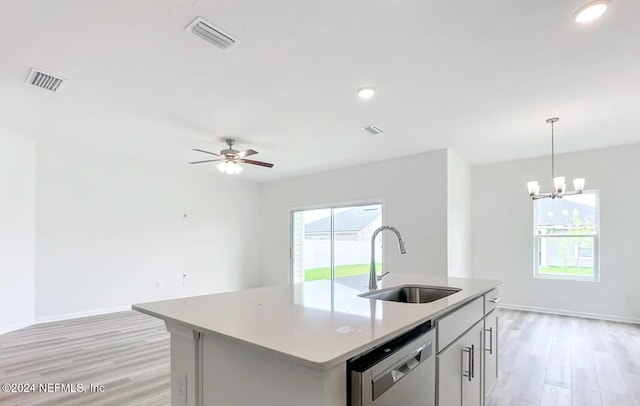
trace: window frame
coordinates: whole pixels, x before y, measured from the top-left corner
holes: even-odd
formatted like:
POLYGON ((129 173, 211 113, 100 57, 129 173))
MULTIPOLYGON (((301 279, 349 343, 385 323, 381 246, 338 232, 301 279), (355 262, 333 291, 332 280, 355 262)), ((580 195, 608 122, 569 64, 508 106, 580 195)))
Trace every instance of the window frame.
POLYGON ((543 235, 537 233, 538 227, 538 206, 534 201, 533 208, 533 276, 536 279, 548 279, 595 282, 600 282, 600 190, 586 190, 581 194, 591 194, 595 196, 595 234, 569 234, 543 235), (593 248, 592 252, 593 270, 593 276, 586 276, 563 274, 551 274, 539 272, 542 240, 550 238, 593 238, 593 248))

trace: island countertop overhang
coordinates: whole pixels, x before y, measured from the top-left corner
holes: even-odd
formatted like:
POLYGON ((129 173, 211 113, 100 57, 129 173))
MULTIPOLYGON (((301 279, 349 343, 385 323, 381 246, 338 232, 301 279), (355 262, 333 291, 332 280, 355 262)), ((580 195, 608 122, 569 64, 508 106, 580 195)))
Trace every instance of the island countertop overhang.
POLYGON ((297 363, 316 369, 326 369, 371 349, 404 332, 424 322, 436 319, 493 289, 502 282, 495 280, 460 278, 441 278, 410 274, 395 273, 387 276, 381 289, 396 286, 413 284, 418 285, 455 287, 463 290, 450 296, 430 303, 420 304, 399 303, 362 298, 357 295, 367 291, 367 287, 355 288, 323 281, 306 282, 297 284, 264 287, 232 292, 145 303, 133 305, 133 309, 204 334, 220 335, 268 350, 288 358, 297 363))

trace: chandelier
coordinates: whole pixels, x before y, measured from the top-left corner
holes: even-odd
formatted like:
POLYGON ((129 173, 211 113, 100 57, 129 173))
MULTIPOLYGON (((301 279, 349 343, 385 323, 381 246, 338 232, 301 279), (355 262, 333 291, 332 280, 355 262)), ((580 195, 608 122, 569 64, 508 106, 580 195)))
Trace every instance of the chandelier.
POLYGON ((577 178, 573 179, 574 191, 572 192, 567 192, 566 189, 565 177, 561 176, 556 177, 555 174, 554 138, 554 123, 558 122, 559 118, 556 117, 547 119, 546 122, 551 124, 551 170, 554 187, 554 191, 551 193, 540 194, 540 186, 538 181, 533 181, 527 182, 527 186, 530 197, 534 200, 546 198, 550 198, 554 199, 557 197, 561 198, 566 195, 571 195, 580 194, 583 192, 585 184, 585 178, 577 178))

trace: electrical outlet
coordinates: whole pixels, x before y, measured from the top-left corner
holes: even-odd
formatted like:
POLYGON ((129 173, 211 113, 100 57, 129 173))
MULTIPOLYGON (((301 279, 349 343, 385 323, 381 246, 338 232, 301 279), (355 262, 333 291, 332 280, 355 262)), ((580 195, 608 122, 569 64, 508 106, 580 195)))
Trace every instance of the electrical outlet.
POLYGON ((178 399, 181 404, 187 404, 187 377, 185 373, 181 372, 176 372, 176 379, 175 383, 176 387, 174 389, 177 395, 178 399))
POLYGON ((162 287, 162 283, 160 282, 156 282, 156 289, 161 289, 162 287))

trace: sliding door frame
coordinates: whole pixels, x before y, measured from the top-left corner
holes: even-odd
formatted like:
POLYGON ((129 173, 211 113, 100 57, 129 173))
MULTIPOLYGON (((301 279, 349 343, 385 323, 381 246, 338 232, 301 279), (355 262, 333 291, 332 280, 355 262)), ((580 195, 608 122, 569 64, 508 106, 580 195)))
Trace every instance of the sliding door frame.
MULTIPOLYGON (((331 282, 335 281, 335 255, 334 214, 334 210, 342 208, 375 205, 381 205, 381 221, 384 226, 385 222, 385 198, 372 198, 367 199, 334 203, 319 204, 295 207, 289 209, 289 265, 288 280, 290 284, 294 283, 294 266, 293 262, 294 230, 294 217, 295 213, 305 211, 326 209, 330 210, 331 223, 330 238, 330 253, 331 257, 330 262, 331 282)), ((384 238, 384 234, 380 237, 384 238)))

